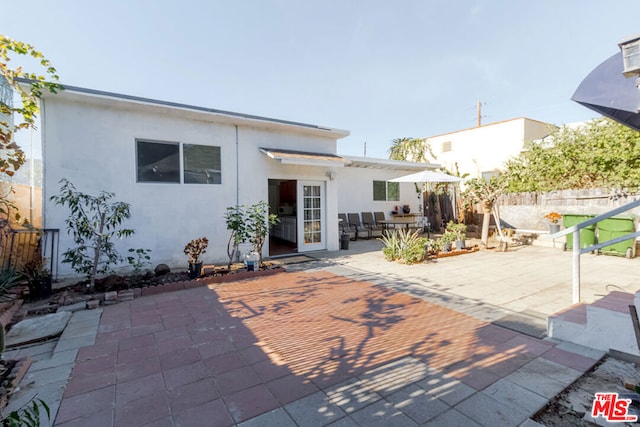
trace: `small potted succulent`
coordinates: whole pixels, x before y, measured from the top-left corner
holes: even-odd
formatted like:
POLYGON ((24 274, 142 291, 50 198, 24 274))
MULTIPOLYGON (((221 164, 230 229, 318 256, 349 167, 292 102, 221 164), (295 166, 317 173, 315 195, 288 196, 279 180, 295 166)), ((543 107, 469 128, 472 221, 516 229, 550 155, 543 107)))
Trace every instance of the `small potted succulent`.
POLYGON ((550 212, 543 217, 551 222, 550 223, 549 226, 550 234, 554 234, 560 231, 560 224, 558 223, 561 218, 562 220, 562 215, 556 212, 550 212))
POLYGON ((205 237, 201 237, 190 241, 184 248, 184 253, 188 255, 189 269, 189 278, 194 279, 200 276, 201 274, 203 262, 200 258, 201 255, 205 253, 208 246, 208 239, 205 237))
POLYGON ((37 258, 24 264, 22 272, 28 279, 29 293, 29 299, 34 300, 42 299, 51 296, 52 290, 52 280, 51 275, 48 269, 44 267, 43 263, 41 258, 37 258))

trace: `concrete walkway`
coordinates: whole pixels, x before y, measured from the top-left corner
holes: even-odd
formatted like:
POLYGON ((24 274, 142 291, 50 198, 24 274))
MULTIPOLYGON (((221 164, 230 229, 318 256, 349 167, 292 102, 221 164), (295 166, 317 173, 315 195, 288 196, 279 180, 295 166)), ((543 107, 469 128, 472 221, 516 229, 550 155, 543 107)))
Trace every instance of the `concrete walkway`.
MULTIPOLYGON (((557 298, 570 298, 570 260, 568 254, 548 248, 525 247, 509 253, 475 253, 414 267, 385 262, 380 251, 367 252, 380 242, 352 242, 352 250, 313 262, 288 266, 291 273, 146 297, 104 308, 100 318, 98 311, 76 313, 72 319, 91 313, 93 333, 83 330, 80 339, 41 352, 27 375, 32 381, 23 391, 36 391, 39 384, 52 384, 40 397, 51 403, 64 387, 63 369, 72 372, 57 413, 56 425, 136 426, 241 425, 536 425, 528 418, 595 363, 603 354, 573 345, 542 340, 490 323, 515 314, 532 318, 556 311, 557 298), (56 369, 58 381, 35 380, 34 374, 53 377, 56 369)), ((632 287, 631 275, 637 260, 593 256, 601 265, 593 271, 610 270, 609 285, 632 287)), ((595 279, 586 279, 584 296, 596 296, 607 289, 595 279)), ((590 271, 585 261, 582 272, 590 271)))

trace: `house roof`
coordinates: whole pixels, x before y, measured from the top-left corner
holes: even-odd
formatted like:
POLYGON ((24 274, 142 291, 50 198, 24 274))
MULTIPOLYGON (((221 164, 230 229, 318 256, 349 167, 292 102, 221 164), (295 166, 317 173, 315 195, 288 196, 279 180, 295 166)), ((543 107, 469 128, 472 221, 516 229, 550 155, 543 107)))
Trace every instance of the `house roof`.
POLYGON ((451 132, 428 136, 426 139, 432 139, 443 137, 449 135, 457 134, 482 128, 499 125, 510 122, 522 120, 539 123, 540 124, 550 126, 555 126, 555 125, 537 120, 524 117, 518 117, 516 118, 508 119, 496 122, 489 123, 478 126, 463 129, 451 132))
POLYGON ((198 106, 174 102, 116 93, 79 87, 75 86, 63 85, 64 89, 55 94, 43 93, 44 97, 49 98, 56 96, 61 96, 71 97, 76 96, 91 97, 95 99, 111 99, 116 101, 127 102, 134 104, 155 106, 179 110, 195 112, 211 116, 215 116, 219 121, 234 124, 241 124, 260 127, 281 127, 294 128, 300 131, 312 132, 334 137, 338 139, 348 136, 350 131, 318 125, 254 115, 198 106))

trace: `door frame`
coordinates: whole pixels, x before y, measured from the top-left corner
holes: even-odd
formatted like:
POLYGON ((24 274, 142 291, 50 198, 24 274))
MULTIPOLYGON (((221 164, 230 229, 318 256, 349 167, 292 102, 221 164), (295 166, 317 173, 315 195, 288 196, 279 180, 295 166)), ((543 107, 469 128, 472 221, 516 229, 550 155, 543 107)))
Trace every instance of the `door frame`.
POLYGON ((297 180, 297 238, 298 252, 304 252, 327 249, 327 217, 326 194, 326 182, 319 180, 297 180), (307 244, 304 241, 304 186, 318 186, 320 189, 320 242, 307 244))

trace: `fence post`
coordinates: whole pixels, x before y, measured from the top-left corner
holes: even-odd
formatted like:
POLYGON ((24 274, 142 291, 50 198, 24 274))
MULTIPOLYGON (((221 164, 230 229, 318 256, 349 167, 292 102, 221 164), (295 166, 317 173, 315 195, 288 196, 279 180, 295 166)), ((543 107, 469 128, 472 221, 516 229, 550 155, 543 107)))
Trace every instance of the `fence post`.
POLYGON ((580 257, 581 253, 580 244, 580 230, 578 227, 573 234, 573 269, 572 292, 572 303, 575 304, 580 303, 581 296, 580 295, 580 257))

